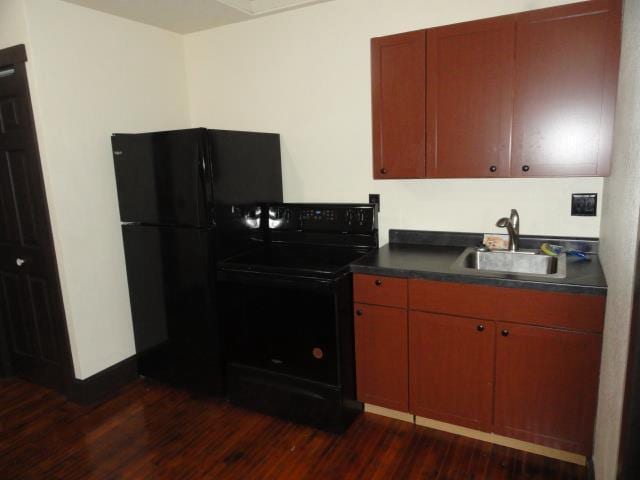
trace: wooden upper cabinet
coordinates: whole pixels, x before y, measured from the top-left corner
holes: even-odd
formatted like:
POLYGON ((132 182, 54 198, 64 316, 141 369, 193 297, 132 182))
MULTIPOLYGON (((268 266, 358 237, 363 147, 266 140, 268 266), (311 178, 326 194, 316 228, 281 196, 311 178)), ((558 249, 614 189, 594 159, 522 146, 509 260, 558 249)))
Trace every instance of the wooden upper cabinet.
POLYGON ((373 147, 373 175, 375 179, 396 178, 420 178, 426 176, 425 142, 425 61, 426 35, 424 30, 371 39, 373 147))
POLYGON ((427 176, 437 178, 482 177, 503 177, 509 175, 510 142, 513 98, 513 83, 516 15, 507 16, 434 28, 427 30, 427 102, 426 106, 427 176))
POLYGON ((511 176, 603 176, 609 173, 620 44, 620 0, 585 2, 518 14, 516 40, 516 71, 511 176))
POLYGON ((496 339, 495 405, 494 432, 503 435, 585 455, 591 455, 594 422, 597 402, 601 340, 601 335, 503 323, 498 323, 496 339))

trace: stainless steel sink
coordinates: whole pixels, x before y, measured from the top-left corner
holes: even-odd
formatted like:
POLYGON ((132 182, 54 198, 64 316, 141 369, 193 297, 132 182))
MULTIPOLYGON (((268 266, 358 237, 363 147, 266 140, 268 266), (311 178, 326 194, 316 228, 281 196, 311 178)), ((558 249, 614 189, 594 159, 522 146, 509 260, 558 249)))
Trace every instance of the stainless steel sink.
POLYGON ((453 265, 452 269, 470 274, 497 273, 511 273, 522 275, 549 278, 566 278, 566 257, 564 253, 556 257, 548 256, 535 250, 501 251, 491 251, 470 247, 461 254, 453 265))

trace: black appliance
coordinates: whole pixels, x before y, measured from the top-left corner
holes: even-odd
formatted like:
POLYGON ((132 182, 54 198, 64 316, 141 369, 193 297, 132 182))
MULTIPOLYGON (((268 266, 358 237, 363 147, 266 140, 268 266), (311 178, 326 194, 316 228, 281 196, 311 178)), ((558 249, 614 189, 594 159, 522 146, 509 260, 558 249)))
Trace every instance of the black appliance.
POLYGON ((332 431, 343 431, 362 409, 362 404, 356 401, 354 343, 352 304, 352 281, 349 264, 378 246, 377 213, 375 205, 347 204, 279 204, 269 206, 269 242, 260 248, 229 258, 218 264, 218 277, 222 300, 220 304, 226 331, 228 395, 232 403, 332 431))
POLYGON ((159 380, 212 392, 221 392, 224 386, 221 333, 214 306, 217 297, 214 283, 216 262, 225 257, 260 245, 264 240, 266 213, 262 203, 282 201, 282 187, 279 134, 198 129, 137 134, 113 134, 112 143, 138 366, 140 374, 159 380))

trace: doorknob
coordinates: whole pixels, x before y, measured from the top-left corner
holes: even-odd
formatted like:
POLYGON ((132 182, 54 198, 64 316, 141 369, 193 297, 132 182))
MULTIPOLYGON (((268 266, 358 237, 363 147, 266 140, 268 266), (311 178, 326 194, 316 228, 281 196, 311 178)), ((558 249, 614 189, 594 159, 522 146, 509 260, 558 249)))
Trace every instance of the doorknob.
POLYGON ((19 267, 23 266, 25 264, 25 260, 21 258, 16 258, 16 265, 19 267))

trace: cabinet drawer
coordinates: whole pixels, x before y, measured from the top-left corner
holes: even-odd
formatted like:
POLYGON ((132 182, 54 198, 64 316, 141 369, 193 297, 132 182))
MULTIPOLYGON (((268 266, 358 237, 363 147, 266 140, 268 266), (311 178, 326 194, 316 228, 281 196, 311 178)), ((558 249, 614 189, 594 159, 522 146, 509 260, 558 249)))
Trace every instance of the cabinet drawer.
POLYGON ((409 280, 409 308, 415 310, 503 321, 562 328, 599 333, 602 332, 606 297, 597 295, 588 295, 552 292, 524 289, 520 289, 423 280, 409 280))
POLYGON ((378 305, 390 306, 402 308, 406 308, 407 304, 407 279, 372 275, 354 274, 354 302, 378 305))

